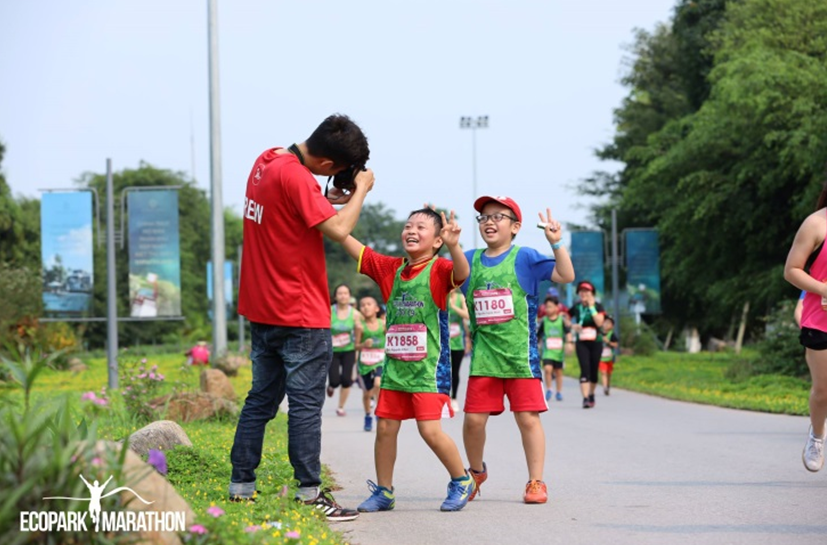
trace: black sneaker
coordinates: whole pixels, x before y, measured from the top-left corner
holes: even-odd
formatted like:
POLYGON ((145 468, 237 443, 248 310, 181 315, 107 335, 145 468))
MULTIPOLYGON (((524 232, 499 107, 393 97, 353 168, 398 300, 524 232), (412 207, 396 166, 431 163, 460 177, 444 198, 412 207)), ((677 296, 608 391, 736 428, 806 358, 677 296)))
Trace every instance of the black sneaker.
POLYGON ((329 522, 340 522, 351 521, 355 519, 359 516, 359 511, 344 508, 337 503, 333 497, 330 490, 326 488, 320 490, 319 494, 315 499, 302 502, 306 505, 313 506, 324 514, 329 522))
POLYGON ((588 398, 588 402, 591 408, 595 406, 595 397, 592 393, 588 398))
POLYGON ((583 409, 587 409, 591 408, 592 405, 589 402, 588 398, 583 398, 583 402, 582 407, 583 409))

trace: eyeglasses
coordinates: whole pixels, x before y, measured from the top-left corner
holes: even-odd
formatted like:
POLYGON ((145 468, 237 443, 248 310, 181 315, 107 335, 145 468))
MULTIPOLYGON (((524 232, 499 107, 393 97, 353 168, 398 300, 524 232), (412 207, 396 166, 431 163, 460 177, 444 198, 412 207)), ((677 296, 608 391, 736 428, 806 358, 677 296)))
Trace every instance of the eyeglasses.
POLYGON ((490 218, 496 223, 500 223, 503 219, 508 218, 514 221, 518 221, 517 218, 511 216, 506 214, 499 213, 489 214, 491 215, 486 214, 478 215, 476 218, 479 224, 485 224, 490 218))

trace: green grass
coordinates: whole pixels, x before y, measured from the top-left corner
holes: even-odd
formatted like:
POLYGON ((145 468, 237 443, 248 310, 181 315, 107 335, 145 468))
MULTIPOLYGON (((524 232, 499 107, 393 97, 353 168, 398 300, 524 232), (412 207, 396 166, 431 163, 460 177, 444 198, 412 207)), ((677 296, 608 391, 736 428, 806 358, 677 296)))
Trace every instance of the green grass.
MULTIPOLYGON (((229 503, 226 498, 231 469, 229 457, 235 430, 235 419, 229 419, 182 424, 194 446, 177 448, 167 453, 168 479, 196 512, 199 522, 208 528, 208 534, 194 537, 188 543, 287 543, 299 541, 285 537, 288 532, 297 532, 304 544, 342 544, 345 540, 310 509, 293 503, 292 469, 287 459, 286 418, 281 414, 268 426, 257 484, 263 495, 254 503, 229 503), (215 518, 206 513, 210 507, 219 507, 225 514, 215 518), (244 530, 266 522, 275 524, 251 533, 244 530)), ((725 353, 659 353, 650 357, 623 356, 614 367, 613 386, 674 399, 749 410, 800 415, 808 414, 809 381, 789 377, 765 375, 739 378, 740 363, 755 356, 747 351, 741 356, 725 353)), ((96 421, 100 438, 114 440, 125 438, 143 425, 127 412, 119 391, 110 395, 110 408, 100 409, 80 400, 81 393, 89 391, 99 392, 107 382, 106 359, 99 356, 87 359, 88 371, 78 373, 47 370, 38 379, 32 395, 33 408, 67 395, 76 409, 78 422, 82 417, 96 421)), ((156 364, 166 378, 158 394, 177 389, 198 389, 200 369, 183 366, 184 356, 180 354, 147 354, 147 365, 156 364)), ((241 400, 251 384, 251 368, 244 365, 236 377, 230 379, 241 400)), ((8 384, 0 384, 0 401, 22 404, 22 392, 8 384)), ((120 358, 123 366, 138 362, 141 355, 125 351, 120 358)), ((568 357, 567 374, 578 374, 576 358, 568 357)), ((327 472, 322 476, 326 486, 334 485, 327 472)))
MULTIPOLYGON (((754 358, 754 354, 746 350, 740 356, 730 353, 714 353, 704 352, 696 354, 669 352, 660 352, 650 357, 622 356, 615 365, 611 385, 621 388, 667 398, 746 410, 796 415, 808 415, 809 381, 781 375, 761 375, 743 378, 729 378, 739 374, 728 371, 738 368, 742 361, 754 358)), ((569 375, 580 373, 575 357, 569 357, 566 370, 569 375)))
MULTIPOLYGON (((226 499, 231 470, 229 458, 235 431, 235 419, 181 423, 194 447, 179 447, 167 453, 168 479, 196 513, 197 522, 209 529, 206 535, 193 537, 188 543, 298 543, 318 545, 344 544, 341 534, 330 529, 325 520, 308 507, 298 505, 292 500, 295 489, 287 453, 287 417, 280 414, 268 425, 258 477, 257 487, 262 493, 256 502, 232 503, 226 499), (206 510, 217 506, 225 513, 218 517, 211 516, 206 510), (299 540, 286 537, 288 532, 298 532, 299 540), (262 528, 262 523, 269 523, 268 528, 262 528)), ((75 410, 78 423, 82 418, 96 422, 99 438, 118 441, 144 426, 128 413, 119 392, 109 393, 110 406, 102 409, 80 399, 83 392, 92 391, 98 395, 108 379, 105 357, 94 357, 84 360, 89 367, 87 371, 76 373, 48 369, 38 377, 31 399, 33 408, 50 403, 59 397, 68 396, 75 410)), ((166 377, 157 395, 176 389, 198 390, 201 368, 184 367, 185 356, 176 354, 146 355, 148 367, 155 364, 166 377)), ((245 366, 230 380, 241 401, 251 384, 251 367, 245 366)), ((22 392, 11 385, 0 383, 0 396, 5 402, 22 404, 22 392)), ((128 351, 120 358, 123 366, 138 362, 141 355, 132 356, 128 351)), ((323 475, 324 486, 335 486, 326 470, 323 475)))

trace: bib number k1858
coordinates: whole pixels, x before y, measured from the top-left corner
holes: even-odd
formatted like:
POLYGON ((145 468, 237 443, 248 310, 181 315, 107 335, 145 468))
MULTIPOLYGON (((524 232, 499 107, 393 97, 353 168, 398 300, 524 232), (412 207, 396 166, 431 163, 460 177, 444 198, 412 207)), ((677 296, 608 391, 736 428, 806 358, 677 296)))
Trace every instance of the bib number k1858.
POLYGON ((427 356, 427 327, 423 324, 396 324, 389 327, 386 335, 385 352, 387 356, 397 360, 406 361, 419 361, 423 359, 427 356))

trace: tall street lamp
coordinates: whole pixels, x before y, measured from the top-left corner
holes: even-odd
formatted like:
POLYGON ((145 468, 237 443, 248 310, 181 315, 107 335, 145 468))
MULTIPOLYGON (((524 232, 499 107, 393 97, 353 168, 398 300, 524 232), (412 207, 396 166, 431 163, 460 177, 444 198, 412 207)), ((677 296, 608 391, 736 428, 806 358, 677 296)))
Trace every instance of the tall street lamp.
MULTIPOLYGON (((481 129, 488 128, 488 123, 489 117, 486 115, 474 117, 466 117, 464 116, 460 118, 460 129, 471 129, 472 133, 472 182, 473 200, 478 197, 477 191, 476 172, 476 130, 481 129)), ((479 247, 478 233, 480 233, 474 220, 472 226, 474 237, 474 248, 479 247)))

